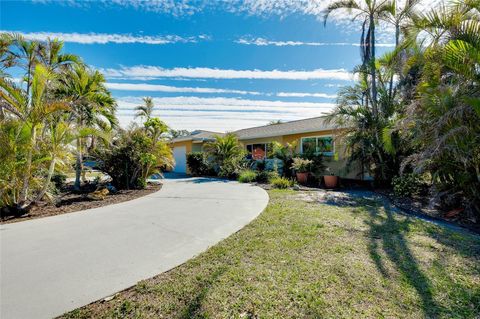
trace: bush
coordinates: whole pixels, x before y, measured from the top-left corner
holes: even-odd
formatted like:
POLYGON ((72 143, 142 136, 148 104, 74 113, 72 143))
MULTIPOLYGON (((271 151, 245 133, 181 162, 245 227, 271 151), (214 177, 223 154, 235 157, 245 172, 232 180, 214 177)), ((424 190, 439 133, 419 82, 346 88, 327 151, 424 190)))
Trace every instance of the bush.
POLYGON ((392 182, 393 190, 396 196, 405 197, 409 197, 413 195, 419 194, 426 185, 424 179, 418 174, 412 173, 408 173, 410 174, 405 174, 393 177, 392 182))
POLYGON ((245 157, 245 151, 243 147, 239 142, 237 137, 233 134, 227 134, 222 136, 215 136, 215 140, 206 144, 205 147, 209 159, 211 159, 213 164, 212 166, 220 177, 236 179, 242 170, 246 168, 245 157))
POLYGON ((310 160, 312 162, 310 166, 311 172, 317 179, 321 178, 324 174, 326 167, 324 163, 324 159, 322 154, 307 154, 302 154, 302 158, 310 160))
POLYGON ((223 160, 222 164, 218 166, 219 170, 218 172, 218 176, 221 177, 231 179, 237 179, 239 176, 240 172, 246 168, 247 166, 245 161, 244 161, 240 158, 232 157, 234 158, 228 158, 223 160))
POLYGON ((186 159, 189 170, 192 175, 197 176, 214 175, 214 173, 210 167, 207 159, 207 155, 205 153, 201 152, 195 152, 187 154, 187 159, 186 159))
POLYGON ((238 181, 242 183, 250 183, 255 181, 257 176, 257 174, 255 171, 251 170, 244 170, 246 171, 242 171, 239 176, 238 181))
POLYGON ((122 132, 109 148, 102 149, 96 151, 96 156, 99 160, 99 169, 111 177, 113 186, 118 189, 141 189, 146 187, 146 180, 151 174, 158 173, 158 167, 170 166, 172 156, 171 150, 165 142, 153 140, 144 129, 133 129, 133 130, 122 132))
POLYGON ((282 177, 277 177, 272 179, 271 178, 270 184, 275 188, 281 189, 285 189, 291 186, 292 186, 292 181, 286 178, 282 177))
POLYGON ((279 176, 279 174, 275 171, 269 171, 265 170, 257 173, 256 178, 256 182, 261 183, 269 183, 272 179, 280 177, 279 176))

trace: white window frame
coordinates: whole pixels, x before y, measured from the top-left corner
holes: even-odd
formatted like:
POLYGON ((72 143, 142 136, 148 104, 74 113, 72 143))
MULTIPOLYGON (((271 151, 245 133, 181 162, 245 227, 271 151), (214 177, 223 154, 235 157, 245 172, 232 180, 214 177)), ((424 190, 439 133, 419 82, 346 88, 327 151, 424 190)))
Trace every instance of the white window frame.
POLYGON ((264 160, 268 158, 268 156, 267 158, 268 152, 267 147, 269 143, 252 143, 248 144, 245 144, 245 151, 246 149, 248 153, 248 146, 252 146, 252 160, 253 158, 253 145, 261 145, 263 144, 265 148, 265 155, 263 159, 264 160))
POLYGON ((322 138, 329 137, 332 139, 332 151, 330 152, 320 152, 322 155, 327 156, 334 156, 335 150, 335 141, 333 136, 329 134, 324 134, 326 135, 318 135, 301 137, 300 146, 300 151, 302 155, 303 153, 303 140, 309 138, 315 138, 317 139, 316 141, 318 147, 318 138, 322 138))

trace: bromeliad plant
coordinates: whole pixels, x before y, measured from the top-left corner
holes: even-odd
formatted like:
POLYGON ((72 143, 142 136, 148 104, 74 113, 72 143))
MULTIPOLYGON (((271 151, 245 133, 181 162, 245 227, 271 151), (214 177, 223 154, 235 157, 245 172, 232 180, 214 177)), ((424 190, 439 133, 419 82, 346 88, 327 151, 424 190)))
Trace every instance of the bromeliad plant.
POLYGON ((311 170, 311 166, 313 162, 312 160, 300 158, 301 157, 297 157, 293 159, 293 163, 291 167, 293 169, 296 171, 296 176, 299 183, 306 183, 308 179, 308 176, 311 170))

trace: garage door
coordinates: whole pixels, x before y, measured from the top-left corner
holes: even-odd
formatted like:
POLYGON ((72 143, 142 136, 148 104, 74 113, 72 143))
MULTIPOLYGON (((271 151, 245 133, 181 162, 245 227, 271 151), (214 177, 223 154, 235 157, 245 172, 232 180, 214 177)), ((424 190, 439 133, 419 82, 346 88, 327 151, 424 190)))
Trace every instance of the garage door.
POLYGON ((186 173, 186 148, 185 146, 182 146, 178 147, 174 147, 173 151, 173 155, 175 160, 175 166, 173 170, 174 172, 181 173, 186 173))

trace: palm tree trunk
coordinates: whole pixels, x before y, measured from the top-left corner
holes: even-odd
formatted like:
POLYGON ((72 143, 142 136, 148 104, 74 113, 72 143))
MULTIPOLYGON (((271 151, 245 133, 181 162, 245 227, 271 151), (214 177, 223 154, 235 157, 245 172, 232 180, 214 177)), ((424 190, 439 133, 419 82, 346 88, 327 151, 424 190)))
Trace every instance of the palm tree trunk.
POLYGON ((82 153, 81 138, 77 138, 77 143, 76 148, 77 146, 76 163, 75 170, 76 170, 75 174, 75 178, 74 189, 76 190, 80 190, 80 185, 81 187, 80 181, 82 170, 82 153))
POLYGON ((373 14, 371 14, 370 17, 370 24, 369 26, 371 31, 370 32, 370 49, 371 53, 370 62, 372 81, 372 89, 371 87, 372 95, 372 108, 374 116, 377 117, 378 113, 377 102, 377 88, 376 77, 375 54, 375 23, 373 14))
POLYGON ((56 158, 54 157, 52 157, 52 159, 50 163, 48 174, 45 182, 41 190, 35 199, 29 204, 31 205, 41 200, 45 194, 47 190, 54 172, 56 163, 56 158))
MULTIPOLYGON (((400 27, 399 22, 398 20, 395 24, 395 49, 398 49, 399 43, 400 31, 400 27)), ((392 100, 393 85, 393 81, 394 75, 393 72, 390 78, 389 89, 389 99, 392 100)), ((401 55, 399 60, 400 62, 401 64, 401 57, 402 59, 401 55)), ((401 70, 401 67, 399 67, 398 70, 401 70)), ((401 73, 400 71, 399 73, 401 73)))
POLYGON ((19 197, 19 203, 18 203, 20 207, 24 207, 25 202, 27 201, 29 185, 30 180, 33 151, 35 145, 36 135, 36 131, 34 126, 32 126, 31 131, 31 138, 30 147, 28 152, 27 155, 25 171, 23 179, 22 188, 19 197))

